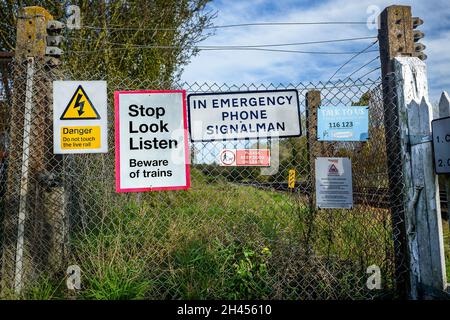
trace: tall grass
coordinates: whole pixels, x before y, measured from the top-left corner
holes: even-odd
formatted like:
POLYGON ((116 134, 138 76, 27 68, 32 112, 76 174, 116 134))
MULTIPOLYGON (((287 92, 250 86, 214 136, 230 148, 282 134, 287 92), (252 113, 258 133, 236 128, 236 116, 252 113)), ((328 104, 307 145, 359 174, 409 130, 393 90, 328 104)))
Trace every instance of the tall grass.
MULTIPOLYGON (((132 195, 123 197, 105 212, 100 211, 72 231, 70 264, 78 264, 82 271, 82 288, 77 297, 84 299, 260 299, 363 298, 372 295, 365 287, 365 268, 374 263, 381 267, 386 280, 391 279, 392 269, 390 255, 392 251, 390 222, 386 210, 330 210, 319 211, 309 210, 300 195, 259 190, 252 187, 238 186, 220 180, 206 181, 202 173, 192 170, 193 187, 188 191, 145 193, 139 199, 132 195)), ((59 283, 47 281, 28 293, 29 298, 67 298, 59 283)), ((392 289, 392 283, 385 281, 385 289, 392 289)))

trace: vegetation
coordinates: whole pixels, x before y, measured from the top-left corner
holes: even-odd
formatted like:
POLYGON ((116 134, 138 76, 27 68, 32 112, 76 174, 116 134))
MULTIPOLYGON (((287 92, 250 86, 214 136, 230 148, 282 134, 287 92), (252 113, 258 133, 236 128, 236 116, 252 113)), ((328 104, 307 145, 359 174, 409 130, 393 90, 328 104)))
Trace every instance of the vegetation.
MULTIPOLYGON (((380 266, 385 277, 384 292, 389 292, 392 287, 391 279, 392 267, 385 257, 392 250, 390 242, 390 223, 387 211, 381 210, 349 212, 345 210, 310 211, 298 194, 271 192, 229 184, 223 179, 208 181, 198 170, 193 170, 193 188, 187 191, 154 193, 144 193, 141 199, 128 195, 123 196, 116 207, 110 209, 106 217, 95 219, 85 225, 81 223, 71 234, 72 253, 69 264, 78 264, 82 271, 82 289, 77 298, 92 299, 255 299, 285 298, 289 299, 366 297, 371 294, 365 287, 365 268, 374 263, 380 266), (310 290, 305 283, 313 283, 318 286, 315 290, 310 290)), ((25 298, 67 298, 63 275, 52 278, 43 278, 25 293, 25 298)), ((88 211, 91 216, 96 211, 88 211)))
POLYGON ((204 9, 209 0, 107 0, 95 1, 83 0, 73 1, 61 0, 57 1, 39 0, 7 0, 0 2, 0 51, 13 51, 15 47, 15 27, 19 9, 28 6, 43 6, 58 20, 65 22, 67 5, 76 5, 80 6, 82 28, 78 30, 65 30, 64 65, 72 72, 83 70, 95 74, 135 78, 144 78, 159 82, 169 86, 178 78, 183 68, 196 53, 195 44, 211 34, 205 32, 215 15, 204 9))
POLYGON ((448 218, 446 219, 442 219, 443 232, 444 240, 444 249, 446 265, 447 282, 449 282, 450 280, 450 237, 449 222, 448 218))

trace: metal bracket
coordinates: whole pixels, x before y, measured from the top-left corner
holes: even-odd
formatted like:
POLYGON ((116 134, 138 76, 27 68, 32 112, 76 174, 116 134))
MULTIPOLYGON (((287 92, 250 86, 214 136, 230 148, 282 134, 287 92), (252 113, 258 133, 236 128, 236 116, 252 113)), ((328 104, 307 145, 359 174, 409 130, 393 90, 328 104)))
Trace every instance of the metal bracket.
POLYGON ((56 56, 58 57, 62 55, 63 53, 62 49, 59 48, 54 46, 47 46, 46 49, 46 53, 44 53, 48 56, 56 56))
POLYGON ((424 143, 432 142, 433 140, 431 135, 408 135, 409 142, 407 143, 412 146, 424 143))

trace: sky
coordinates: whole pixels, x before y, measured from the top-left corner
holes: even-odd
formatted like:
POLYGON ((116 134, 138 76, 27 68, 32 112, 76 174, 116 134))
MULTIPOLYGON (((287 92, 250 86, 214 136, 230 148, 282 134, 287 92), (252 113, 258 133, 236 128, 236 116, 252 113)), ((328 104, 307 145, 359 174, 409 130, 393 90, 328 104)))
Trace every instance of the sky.
MULTIPOLYGON (((303 0, 249 0, 245 1, 217 0, 211 2, 207 9, 218 13, 213 25, 223 25, 262 22, 306 22, 329 21, 372 21, 385 7, 394 4, 411 5, 413 16, 418 16, 424 20, 424 24, 418 28, 426 34, 420 42, 426 45, 428 76, 431 102, 437 102, 443 89, 450 93, 450 6, 447 0, 422 0, 395 2, 387 1, 361 0, 356 1, 344 0, 327 0, 323 1, 303 0)), ((185 68, 181 79, 188 82, 231 84, 254 83, 259 84, 280 83, 287 84, 291 83, 327 81, 338 68, 353 55, 326 55, 274 52, 246 51, 201 51, 185 68)), ((356 25, 317 25, 257 26, 217 29, 214 34, 198 45, 250 45, 292 43, 334 39, 377 36, 377 26, 372 24, 360 24, 356 25)), ((352 42, 292 46, 275 49, 318 51, 361 51, 376 39, 369 39, 352 42)), ((377 51, 360 55, 342 69, 333 79, 343 79, 371 60, 375 60, 354 74, 355 79, 380 66, 377 51)), ((367 77, 375 80, 381 75, 377 69, 367 77)), ((370 49, 379 49, 377 44, 370 49)))

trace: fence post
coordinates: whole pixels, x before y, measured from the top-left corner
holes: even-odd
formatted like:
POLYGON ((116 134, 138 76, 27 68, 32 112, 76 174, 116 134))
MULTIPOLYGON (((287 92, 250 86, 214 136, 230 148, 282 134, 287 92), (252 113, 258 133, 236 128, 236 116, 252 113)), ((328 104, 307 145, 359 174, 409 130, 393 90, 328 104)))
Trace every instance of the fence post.
POLYGON ((50 73, 52 67, 56 66, 54 59, 46 57, 48 22, 54 19, 44 8, 34 6, 21 9, 18 16, 14 70, 13 71, 14 84, 11 109, 10 132, 10 149, 8 160, 6 191, 6 214, 4 222, 4 241, 2 257, 2 291, 13 289, 16 294, 20 294, 26 282, 32 278, 39 276, 39 272, 50 264, 61 259, 61 232, 64 223, 63 219, 64 207, 63 202, 64 192, 54 186, 56 180, 49 181, 49 168, 56 168, 61 165, 52 152, 52 85, 50 73))
POLYGON ((404 133, 402 143, 407 144, 405 156, 402 160, 409 164, 403 167, 411 170, 409 174, 403 170, 406 192, 405 205, 406 209, 405 213, 408 221, 408 239, 410 251, 410 267, 414 278, 412 282, 417 284, 417 293, 419 298, 429 298, 442 296, 446 286, 445 263, 439 194, 438 178, 434 171, 431 135, 431 122, 435 116, 428 98, 428 90, 426 66, 420 59, 413 57, 397 57, 394 63, 395 78, 398 82, 397 89, 397 103, 399 107, 400 130, 404 133))
MULTIPOLYGON (((406 231, 408 222, 404 215, 403 180, 401 175, 402 167, 400 160, 401 156, 405 154, 406 145, 402 136, 404 133, 399 130, 399 109, 395 95, 396 84, 392 75, 394 67, 393 60, 396 56, 405 55, 412 56, 414 48, 411 7, 394 5, 384 9, 380 16, 380 27, 378 32, 382 77, 385 137, 386 142, 388 174, 389 178, 389 192, 394 239, 395 269, 396 284, 398 293, 403 297, 417 298, 416 293, 410 290, 416 286, 412 281, 409 268, 409 251, 406 231)), ((409 170, 403 170, 408 175, 409 170)))
MULTIPOLYGON (((439 118, 448 117, 450 116, 450 98, 447 93, 447 92, 444 91, 441 95, 439 103, 439 118)), ((450 178, 448 175, 444 175, 441 177, 446 192, 447 206, 447 217, 450 225, 450 210, 449 212, 450 204, 449 206, 450 198, 450 178)))
POLYGON ((318 90, 309 90, 306 94, 306 123, 307 147, 309 159, 309 184, 310 182, 309 191, 310 189, 309 197, 309 201, 310 209, 314 209, 315 203, 314 199, 315 177, 315 158, 318 151, 317 138, 317 110, 321 103, 321 92, 318 90))

